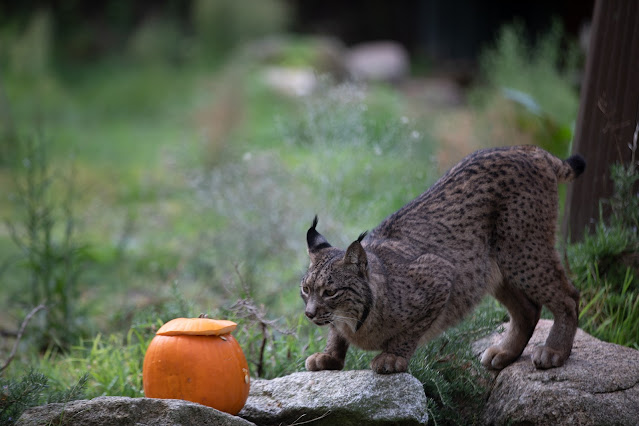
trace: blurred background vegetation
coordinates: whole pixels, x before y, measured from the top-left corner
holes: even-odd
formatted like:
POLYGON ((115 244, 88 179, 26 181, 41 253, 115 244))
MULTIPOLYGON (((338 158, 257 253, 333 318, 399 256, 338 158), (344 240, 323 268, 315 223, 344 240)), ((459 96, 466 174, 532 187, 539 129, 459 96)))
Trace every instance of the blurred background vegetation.
MULTIPOLYGON (((156 327, 174 317, 206 314, 238 320, 237 337, 246 352, 254 376, 273 377, 303 369, 304 357, 323 348, 323 331, 305 321, 297 283, 307 264, 304 235, 314 215, 319 214, 322 231, 334 245, 342 247, 427 188, 447 168, 476 148, 533 142, 562 157, 569 153, 578 104, 584 53, 573 29, 549 7, 541 20, 513 11, 483 32, 484 44, 474 47, 480 37, 469 34, 470 46, 446 57, 433 48, 418 48, 425 35, 396 37, 410 49, 410 67, 400 82, 355 82, 345 74, 341 58, 356 42, 399 34, 393 24, 411 14, 412 1, 377 34, 361 22, 376 22, 372 11, 353 21, 360 38, 336 17, 334 37, 318 4, 276 0, 127 2, 114 0, 92 3, 69 1, 0 2, 0 239, 0 364, 0 420, 12 423, 25 407, 50 401, 102 395, 142 396, 141 361, 156 327)), ((632 165, 619 165, 617 198, 610 201, 618 220, 601 221, 596 235, 562 249, 583 297, 582 324, 590 332, 612 342, 638 347, 639 294, 637 282, 637 206, 631 190, 638 173, 632 165)), ((481 370, 469 344, 505 320, 505 311, 489 300, 468 321, 430 344, 410 367, 433 399, 433 417, 467 424, 478 410, 459 410, 459 401, 482 401, 481 370)), ((347 361, 348 368, 366 368, 373 354, 353 350, 347 361)), ((439 32, 440 46, 452 43, 445 32, 439 32)), ((328 10, 342 16, 336 2, 329 2, 328 10)), ((581 5, 585 19, 591 9, 581 5)))

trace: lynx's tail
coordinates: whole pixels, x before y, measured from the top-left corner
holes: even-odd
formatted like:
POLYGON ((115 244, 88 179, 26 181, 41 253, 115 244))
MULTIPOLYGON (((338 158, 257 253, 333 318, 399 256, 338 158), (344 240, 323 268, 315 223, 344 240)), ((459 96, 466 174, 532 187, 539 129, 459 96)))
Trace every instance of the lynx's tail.
POLYGON ((573 180, 580 176, 584 172, 586 165, 584 158, 581 155, 577 154, 572 156, 565 160, 561 161, 558 165, 555 170, 557 177, 560 182, 568 182, 573 180))

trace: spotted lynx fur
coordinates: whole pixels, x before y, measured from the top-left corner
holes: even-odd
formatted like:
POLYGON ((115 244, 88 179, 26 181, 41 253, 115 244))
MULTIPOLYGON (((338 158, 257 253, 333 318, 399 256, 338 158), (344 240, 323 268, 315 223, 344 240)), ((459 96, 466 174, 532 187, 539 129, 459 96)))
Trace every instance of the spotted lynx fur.
POLYGON ((532 360, 536 367, 543 369, 561 366, 570 354, 577 325, 578 291, 567 278, 554 245, 558 205, 557 182, 572 181, 584 171, 585 161, 577 154, 563 161, 534 145, 481 150, 468 156, 439 179, 431 188, 390 216, 368 234, 364 233, 345 250, 332 247, 316 229, 317 216, 307 234, 307 246, 311 263, 301 282, 301 295, 305 303, 305 315, 318 326, 329 325, 328 341, 324 352, 311 355, 306 361, 307 370, 342 369, 348 348, 352 344, 364 349, 383 351, 371 362, 371 368, 378 373, 406 372, 410 359, 417 347, 459 321, 476 306, 485 294, 490 293, 509 310, 510 321, 503 341, 485 351, 480 362, 488 368, 502 369, 519 357, 527 344, 539 319, 542 305, 546 305, 554 316, 554 324, 544 345, 534 349, 532 360))

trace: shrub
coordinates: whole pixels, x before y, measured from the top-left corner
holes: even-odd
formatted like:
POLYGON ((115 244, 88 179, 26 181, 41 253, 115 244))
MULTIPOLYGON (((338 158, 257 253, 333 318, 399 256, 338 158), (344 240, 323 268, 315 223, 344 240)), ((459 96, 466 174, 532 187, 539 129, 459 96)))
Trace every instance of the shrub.
POLYGON ((595 271, 587 276, 582 293, 582 307, 579 317, 582 324, 582 328, 597 337, 608 342, 629 346, 639 349, 639 330, 636 325, 639 324, 639 291, 637 291, 636 275, 632 275, 631 268, 627 268, 625 278, 621 281, 613 284, 609 279, 601 277, 595 266, 595 271))
POLYGON ((21 75, 31 78, 41 78, 49 72, 53 57, 53 19, 51 13, 42 9, 35 12, 23 30, 15 30, 15 26, 9 26, 0 33, 0 65, 6 65, 10 73, 21 75))
MULTIPOLYGON (((401 116, 401 102, 385 89, 364 90, 352 85, 337 85, 325 80, 326 87, 310 97, 298 100, 299 104, 285 120, 274 118, 272 110, 248 111, 247 115, 268 114, 269 134, 262 128, 258 134, 242 135, 244 139, 260 141, 249 146, 234 141, 235 153, 230 153, 213 167, 193 170, 190 174, 194 197, 192 208, 202 219, 200 237, 191 247, 190 264, 212 281, 211 287, 220 292, 239 270, 250 288, 260 288, 263 303, 276 312, 290 314, 292 299, 299 303, 298 288, 300 269, 307 261, 304 235, 315 213, 334 237, 334 245, 345 245, 426 188, 431 177, 431 145, 426 137, 412 126, 409 119, 401 116)), ((273 94, 265 93, 264 88, 250 86, 246 102, 254 106, 273 99, 273 94)), ((251 123, 263 118, 251 117, 251 123)))
POLYGON ((582 302, 580 319, 586 331, 604 340, 623 345, 639 347, 639 332, 636 326, 639 319, 639 195, 636 191, 636 185, 639 180, 639 172, 635 157, 637 146, 637 132, 635 132, 633 143, 628 146, 632 151, 630 164, 618 164, 611 167, 611 178, 614 184, 614 190, 610 199, 602 201, 600 205, 600 217, 593 234, 586 234, 583 241, 570 247, 570 258, 571 268, 576 276, 576 284, 580 288, 582 302), (603 210, 606 204, 610 209, 609 221, 604 218, 603 210))
POLYGON ((80 399, 84 396, 84 392, 87 382, 88 376, 84 375, 74 384, 68 388, 61 388, 56 386, 52 386, 50 379, 43 374, 34 370, 31 370, 19 378, 8 380, 0 377, 0 424, 7 425, 14 424, 25 410, 31 407, 49 403, 66 403, 70 401, 80 399))
POLYGON ((40 344, 44 348, 52 344, 65 349, 85 331, 82 318, 82 311, 79 307, 79 281, 83 266, 88 260, 86 246, 78 241, 76 228, 78 221, 73 209, 77 195, 72 174, 64 180, 52 170, 48 155, 47 146, 40 136, 27 140, 23 145, 24 151, 22 167, 17 174, 15 189, 12 199, 16 207, 18 220, 7 222, 11 236, 22 257, 20 264, 26 269, 28 285, 26 292, 20 287, 21 303, 33 306, 43 304, 47 307, 46 314, 40 323, 41 329, 40 344), (56 187, 61 179, 64 192, 61 198, 56 187))
POLYGON ((160 66, 170 63, 183 63, 187 58, 189 51, 185 36, 182 33, 176 21, 162 17, 150 17, 143 21, 136 29, 128 41, 126 48, 127 54, 136 62, 140 64, 160 66))
POLYGON ((246 0, 239 2, 232 0, 217 0, 212 2, 205 0, 196 0, 192 6, 192 21, 201 50, 202 57, 212 59, 233 49, 240 43, 282 31, 287 23, 289 12, 286 3, 280 0, 246 0))
MULTIPOLYGON (((579 101, 576 83, 580 58, 576 44, 566 39, 560 24, 556 21, 547 33, 543 35, 531 46, 527 41, 527 37, 523 26, 518 22, 502 27, 494 45, 484 50, 480 58, 481 74, 487 84, 473 91, 470 97, 488 111, 497 109, 501 119, 510 120, 507 124, 533 136, 535 143, 562 158, 568 154, 579 101), (505 102, 509 105, 501 106, 505 102)), ((511 140, 502 140, 495 142, 499 145, 515 143, 511 140)), ((494 140, 489 140, 489 144, 495 144, 494 140)), ((494 131, 489 137, 494 136, 494 131)))

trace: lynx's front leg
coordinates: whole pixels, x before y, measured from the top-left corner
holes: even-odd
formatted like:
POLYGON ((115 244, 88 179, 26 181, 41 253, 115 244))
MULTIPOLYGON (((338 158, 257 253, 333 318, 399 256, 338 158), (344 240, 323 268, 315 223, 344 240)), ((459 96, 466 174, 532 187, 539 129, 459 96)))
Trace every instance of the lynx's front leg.
POLYGON ((420 257, 405 269, 405 274, 398 283, 402 300, 394 309, 397 316, 396 320, 400 324, 410 324, 385 343, 383 352, 373 359, 371 363, 371 370, 381 374, 388 374, 406 372, 408 368, 408 363, 421 339, 435 333, 430 329, 441 316, 449 298, 453 281, 456 274, 452 264, 445 260, 433 254, 427 254, 420 257))
POLYGON ((375 372, 381 374, 391 374, 405 372, 407 371, 409 361, 417 346, 418 338, 405 336, 400 336, 392 341, 388 346, 386 350, 374 358, 371 363, 371 369, 375 372))
POLYGON ((331 326, 329 333, 325 350, 321 353, 316 353, 308 357, 305 363, 305 367, 308 371, 331 370, 339 370, 343 369, 346 355, 349 345, 349 343, 331 326))

